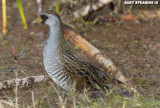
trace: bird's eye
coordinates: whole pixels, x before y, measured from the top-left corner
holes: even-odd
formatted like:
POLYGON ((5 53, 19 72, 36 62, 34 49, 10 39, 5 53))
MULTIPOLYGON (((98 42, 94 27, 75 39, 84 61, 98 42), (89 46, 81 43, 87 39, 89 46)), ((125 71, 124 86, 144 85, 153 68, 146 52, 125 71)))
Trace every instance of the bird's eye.
POLYGON ((47 19, 48 17, 49 16, 44 16, 44 19, 47 19))
POLYGON ((45 20, 49 17, 45 15, 41 15, 41 17, 44 21, 45 20))

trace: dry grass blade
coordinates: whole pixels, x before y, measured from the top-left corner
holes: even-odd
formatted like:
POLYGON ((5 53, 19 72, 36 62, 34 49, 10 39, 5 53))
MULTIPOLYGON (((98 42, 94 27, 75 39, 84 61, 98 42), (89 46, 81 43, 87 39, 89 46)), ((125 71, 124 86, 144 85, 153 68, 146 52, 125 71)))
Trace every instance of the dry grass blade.
POLYGON ((17 75, 17 71, 15 72, 16 78, 16 83, 15 94, 16 96, 15 95, 16 100, 15 107, 18 108, 18 86, 17 75))
POLYGON ((50 108, 51 108, 51 104, 50 101, 49 96, 47 96, 47 100, 49 107, 50 108))
POLYGON ((56 12, 59 13, 59 10, 60 0, 57 0, 56 5, 56 12))
POLYGON ((59 92, 55 86, 54 87, 53 83, 49 82, 54 90, 55 90, 58 96, 59 102, 59 108, 65 108, 65 105, 66 101, 63 101, 63 100, 59 92))
POLYGON ((24 29, 27 29, 28 28, 25 17, 23 10, 22 3, 21 5, 21 0, 16 0, 16 1, 18 5, 19 12, 22 20, 23 26, 24 24, 24 29))
POLYGON ((76 108, 76 103, 75 94, 76 90, 75 86, 76 88, 76 83, 74 81, 74 86, 72 94, 74 95, 72 95, 73 97, 73 108, 76 108))
POLYGON ((2 23, 3 21, 3 27, 2 25, 3 31, 3 35, 7 34, 6 33, 6 25, 7 21, 6 14, 6 0, 2 0, 2 18, 3 16, 2 20, 3 19, 2 23))
POLYGON ((122 107, 123 108, 125 108, 126 104, 126 100, 125 99, 122 107))
POLYGON ((32 93, 32 98, 33 108, 37 108, 35 106, 35 100, 34 95, 34 91, 30 92, 32 93))

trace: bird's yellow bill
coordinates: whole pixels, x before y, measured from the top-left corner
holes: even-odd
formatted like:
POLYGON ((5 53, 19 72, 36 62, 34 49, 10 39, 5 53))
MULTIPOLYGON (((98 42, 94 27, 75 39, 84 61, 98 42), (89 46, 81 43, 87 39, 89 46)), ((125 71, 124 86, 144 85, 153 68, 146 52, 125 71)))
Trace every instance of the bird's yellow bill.
POLYGON ((39 17, 32 22, 33 24, 37 23, 41 23, 42 21, 43 20, 39 17))

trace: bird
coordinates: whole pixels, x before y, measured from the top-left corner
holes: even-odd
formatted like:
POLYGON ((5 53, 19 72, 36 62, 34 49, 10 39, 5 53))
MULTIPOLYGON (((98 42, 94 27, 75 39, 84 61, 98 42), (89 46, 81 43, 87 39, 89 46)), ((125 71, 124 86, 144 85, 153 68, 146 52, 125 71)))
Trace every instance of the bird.
POLYGON ((76 84, 76 90, 82 89, 88 87, 88 88, 101 89, 108 88, 108 84, 112 81, 112 79, 105 71, 105 73, 100 70, 88 62, 84 60, 78 56, 68 47, 66 41, 65 43, 65 39, 63 31, 62 22, 60 16, 53 10, 48 10, 40 14, 40 17, 39 17, 32 22, 32 23, 36 24, 37 23, 41 23, 47 25, 49 29, 48 34, 46 41, 44 45, 43 54, 43 63, 46 71, 51 79, 57 84, 65 90, 68 91, 72 88, 74 83, 76 84))

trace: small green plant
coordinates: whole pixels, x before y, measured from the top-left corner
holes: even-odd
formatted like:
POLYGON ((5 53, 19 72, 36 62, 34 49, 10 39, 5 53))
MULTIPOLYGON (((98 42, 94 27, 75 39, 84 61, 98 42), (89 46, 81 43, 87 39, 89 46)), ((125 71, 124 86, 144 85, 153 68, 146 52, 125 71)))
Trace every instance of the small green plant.
POLYGON ((80 21, 82 23, 88 28, 90 28, 94 31, 96 31, 96 30, 93 26, 93 22, 89 21, 85 21, 85 20, 81 18, 80 21))

